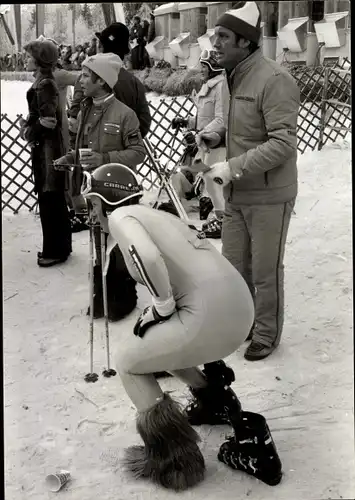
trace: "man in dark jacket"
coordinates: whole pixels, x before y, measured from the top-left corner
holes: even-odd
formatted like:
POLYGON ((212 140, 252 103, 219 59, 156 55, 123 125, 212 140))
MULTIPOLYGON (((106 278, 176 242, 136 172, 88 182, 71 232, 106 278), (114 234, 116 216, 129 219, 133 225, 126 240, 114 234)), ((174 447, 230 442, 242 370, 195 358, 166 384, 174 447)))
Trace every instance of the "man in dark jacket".
MULTIPOLYGON (((151 122, 151 117, 148 103, 146 99, 144 85, 132 74, 123 68, 121 68, 116 85, 113 90, 117 99, 125 104, 133 110, 136 114, 140 123, 140 130, 143 138, 147 135, 151 122)), ((123 23, 114 23, 100 32, 95 33, 99 41, 99 51, 105 53, 111 52, 118 55, 122 61, 129 52, 129 30, 123 23)), ((76 120, 80 107, 80 103, 84 97, 80 82, 80 75, 74 87, 74 94, 72 104, 69 113, 70 127, 72 131, 72 145, 75 145, 76 124, 76 120)))
MULTIPOLYGON (((122 67, 119 73, 117 81, 113 89, 116 98, 135 112, 138 118, 140 125, 140 131, 143 138, 147 135, 151 122, 151 117, 148 103, 146 99, 144 85, 132 74, 122 67)), ((108 53, 110 52, 119 56, 123 62, 125 55, 129 53, 129 30, 123 23, 113 23, 102 31, 95 34, 99 42, 98 52, 108 53)), ((74 93, 71 107, 69 111, 69 124, 70 144, 73 149, 75 144, 77 129, 77 118, 84 95, 81 84, 81 76, 79 76, 74 87, 74 93)), ((79 227, 85 228, 85 214, 81 215, 85 202, 82 196, 80 195, 72 200, 76 209, 79 227)))

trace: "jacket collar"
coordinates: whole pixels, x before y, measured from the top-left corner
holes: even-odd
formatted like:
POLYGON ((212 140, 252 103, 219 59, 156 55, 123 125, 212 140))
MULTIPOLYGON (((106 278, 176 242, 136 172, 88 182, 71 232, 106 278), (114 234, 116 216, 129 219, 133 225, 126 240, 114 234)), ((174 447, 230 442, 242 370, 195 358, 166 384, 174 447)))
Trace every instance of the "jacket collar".
POLYGON ((211 89, 216 86, 219 82, 223 81, 225 77, 224 72, 222 72, 213 78, 208 80, 203 84, 199 93, 200 96, 206 96, 210 89, 211 89))
POLYGON ((263 49, 259 48, 257 50, 248 56, 243 60, 239 63, 237 65, 232 72, 229 77, 229 81, 232 83, 236 76, 237 77, 241 76, 249 71, 249 70, 256 62, 260 60, 263 55, 262 50, 263 49))
MULTIPOLYGON (((113 97, 106 99, 107 100, 101 102, 100 104, 95 106, 96 109, 102 110, 106 110, 110 105, 113 101, 114 95, 112 92, 111 96, 113 97)), ((87 108, 93 105, 93 101, 92 97, 85 97, 81 103, 81 106, 87 108)))

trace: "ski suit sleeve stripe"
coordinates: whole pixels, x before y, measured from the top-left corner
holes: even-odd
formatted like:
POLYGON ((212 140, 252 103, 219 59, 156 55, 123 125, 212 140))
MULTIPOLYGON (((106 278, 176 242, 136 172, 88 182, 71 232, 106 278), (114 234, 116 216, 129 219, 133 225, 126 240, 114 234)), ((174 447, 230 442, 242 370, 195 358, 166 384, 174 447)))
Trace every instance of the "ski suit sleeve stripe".
POLYGON ((158 293, 147 272, 144 266, 143 262, 136 249, 134 245, 129 246, 129 252, 131 256, 133 263, 135 266, 142 280, 148 289, 152 296, 157 297, 158 297, 158 293))
MULTIPOLYGON (((120 210, 125 210, 122 208, 113 213, 109 218, 109 229, 112 236, 117 242, 123 255, 127 267, 131 275, 134 279, 147 287, 154 299, 161 301, 165 301, 173 296, 168 270, 160 251, 141 222, 133 216, 124 214, 124 216, 120 215, 120 210), (143 272, 143 277, 137 270, 136 261, 143 272), (134 246, 134 255, 131 255, 130 250, 134 246)), ((162 238, 167 237, 163 233, 162 238)))

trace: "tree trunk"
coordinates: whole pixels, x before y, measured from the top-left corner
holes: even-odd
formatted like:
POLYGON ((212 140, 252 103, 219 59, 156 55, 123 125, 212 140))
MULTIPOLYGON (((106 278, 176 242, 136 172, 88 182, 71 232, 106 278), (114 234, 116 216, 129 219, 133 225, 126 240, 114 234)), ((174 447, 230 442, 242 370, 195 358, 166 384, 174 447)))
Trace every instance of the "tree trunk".
POLYGON ((36 35, 37 39, 40 35, 44 35, 44 29, 45 9, 45 4, 36 4, 36 35))

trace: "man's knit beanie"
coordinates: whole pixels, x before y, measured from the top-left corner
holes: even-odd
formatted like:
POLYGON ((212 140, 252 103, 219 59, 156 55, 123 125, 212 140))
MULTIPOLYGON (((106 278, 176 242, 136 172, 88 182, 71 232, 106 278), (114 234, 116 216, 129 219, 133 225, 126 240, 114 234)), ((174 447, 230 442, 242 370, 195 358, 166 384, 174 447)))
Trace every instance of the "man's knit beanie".
POLYGON ((120 70, 123 65, 122 61, 118 55, 111 53, 100 53, 93 56, 89 56, 82 62, 82 66, 86 67, 96 74, 103 80, 107 83, 112 90, 117 82, 120 70))
POLYGON ((255 1, 246 1, 242 7, 225 12, 216 22, 216 26, 222 26, 232 31, 237 35, 257 44, 259 43, 261 35, 261 12, 255 1))
POLYGON ((117 54, 123 60, 125 55, 126 55, 130 52, 129 47, 129 30, 123 23, 117 22, 113 23, 101 32, 94 33, 101 43, 105 53, 111 52, 117 54))

